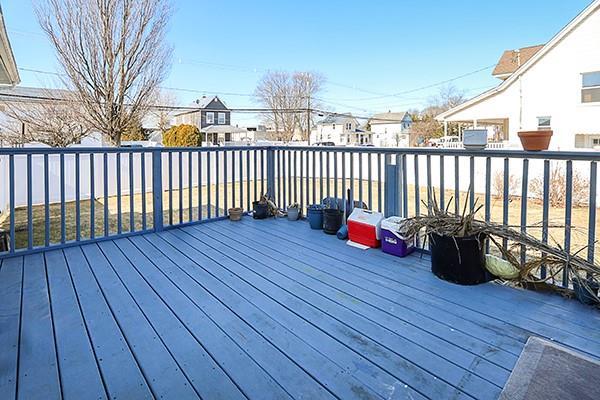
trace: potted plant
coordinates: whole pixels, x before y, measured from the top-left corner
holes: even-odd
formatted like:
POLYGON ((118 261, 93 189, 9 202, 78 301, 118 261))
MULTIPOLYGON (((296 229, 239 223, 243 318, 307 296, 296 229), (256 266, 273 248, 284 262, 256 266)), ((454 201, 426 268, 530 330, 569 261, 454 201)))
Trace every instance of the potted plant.
POLYGON ((287 207, 287 214, 288 220, 293 221, 297 221, 300 217, 300 208, 298 204, 299 203, 294 203, 287 207))
POLYGON ((256 219, 266 219, 269 215, 269 207, 268 202, 266 198, 267 197, 263 195, 260 200, 256 201, 253 201, 252 206, 253 204, 253 218, 256 219))
POLYGON ((314 204, 307 207, 307 218, 309 222, 311 228, 316 230, 323 229, 323 209, 322 205, 318 204, 314 204))
POLYGON ((524 150, 529 151, 540 151, 547 150, 549 147, 551 138, 553 135, 553 130, 539 130, 535 131, 523 131, 517 132, 523 146, 524 150))
POLYGON ((339 209, 339 203, 334 199, 330 199, 327 201, 323 210, 323 228, 324 232, 328 234, 335 235, 343 224, 343 211, 339 209))
POLYGON ((243 214, 243 209, 238 207, 233 207, 228 210, 229 218, 232 221, 240 221, 243 214))

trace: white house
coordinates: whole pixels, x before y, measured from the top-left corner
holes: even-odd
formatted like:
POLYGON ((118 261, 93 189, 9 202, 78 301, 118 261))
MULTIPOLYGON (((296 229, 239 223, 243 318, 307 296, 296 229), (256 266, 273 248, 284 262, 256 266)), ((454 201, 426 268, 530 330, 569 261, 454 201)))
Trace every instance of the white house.
POLYGON ((316 128, 311 132, 310 143, 314 144, 319 143, 333 143, 337 146, 351 146, 371 144, 370 132, 360 129, 358 120, 350 115, 329 115, 316 124, 316 128))
POLYGON ((600 145, 600 0, 596 0, 545 45, 505 52, 494 73, 502 81, 500 85, 438 116, 438 120, 445 122, 457 122, 477 127, 496 126, 499 133, 511 146, 521 147, 517 132, 524 130, 552 129, 554 133, 551 144, 551 150, 567 150, 577 148, 592 148, 600 145))
POLYGON ((0 84, 5 85, 17 85, 20 81, 17 67, 6 30, 2 10, 0 5, 0 84))
POLYGON ((376 114, 371 117, 369 121, 372 134, 372 144, 376 147, 409 147, 409 141, 410 129, 412 125, 412 118, 408 112, 393 112, 389 111, 386 113, 376 114))

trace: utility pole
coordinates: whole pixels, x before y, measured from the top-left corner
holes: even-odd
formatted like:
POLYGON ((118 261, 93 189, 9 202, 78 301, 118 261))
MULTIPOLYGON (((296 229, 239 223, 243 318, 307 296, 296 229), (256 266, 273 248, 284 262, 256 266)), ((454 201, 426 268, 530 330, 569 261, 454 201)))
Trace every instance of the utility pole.
POLYGON ((311 116, 310 118, 311 110, 311 99, 310 92, 307 97, 307 137, 308 145, 311 145, 310 141, 311 127, 311 116))

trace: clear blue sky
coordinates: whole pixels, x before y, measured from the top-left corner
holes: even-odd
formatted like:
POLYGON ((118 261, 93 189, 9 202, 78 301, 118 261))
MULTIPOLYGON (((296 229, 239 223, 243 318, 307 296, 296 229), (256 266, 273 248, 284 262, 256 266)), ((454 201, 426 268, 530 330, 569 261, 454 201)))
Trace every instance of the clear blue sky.
MULTIPOLYGON (((378 96, 370 92, 388 95, 405 92, 459 76, 495 64, 503 50, 544 43, 548 40, 589 4, 592 0, 505 0, 501 1, 457 0, 452 1, 400 0, 395 1, 321 0, 288 1, 284 0, 174 0, 175 10, 168 38, 174 49, 173 68, 164 86, 197 90, 210 94, 229 93, 220 96, 231 107, 257 106, 255 100, 246 94, 252 93, 258 79, 265 70, 312 70, 321 72, 328 80, 323 96, 328 109, 362 115, 377 111, 400 110, 422 107, 439 88, 430 88, 392 97, 364 100, 378 96)), ((8 31, 19 67, 49 71, 58 71, 52 49, 38 25, 29 0, 1 0, 8 31)), ((491 77, 491 68, 453 82, 471 97, 496 84, 497 80, 491 77)), ((22 84, 27 86, 56 85, 55 77, 21 70, 22 84)), ((183 105, 201 95, 179 91, 176 96, 183 105)), ((241 124, 252 122, 253 116, 241 115, 235 121, 241 124)))

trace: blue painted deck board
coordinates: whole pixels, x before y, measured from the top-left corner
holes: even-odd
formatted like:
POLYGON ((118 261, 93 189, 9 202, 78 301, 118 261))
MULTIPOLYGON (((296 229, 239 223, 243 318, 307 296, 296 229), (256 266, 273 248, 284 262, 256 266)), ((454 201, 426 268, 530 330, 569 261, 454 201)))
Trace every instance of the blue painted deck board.
MULTIPOLYGON (((600 337, 596 329, 589 330, 570 322, 574 317, 579 320, 598 320, 598 316, 590 308, 573 302, 573 308, 568 317, 562 315, 563 310, 559 308, 556 313, 560 316, 539 313, 540 303, 524 301, 518 290, 510 288, 499 288, 504 290, 504 296, 495 296, 487 295, 488 290, 498 294, 498 285, 492 283, 485 285, 469 287, 453 285, 435 278, 431 273, 422 273, 429 268, 429 261, 416 256, 410 257, 412 268, 406 268, 406 261, 384 254, 379 251, 367 252, 348 246, 337 246, 340 242, 333 236, 324 235, 320 232, 307 229, 290 228, 289 221, 274 221, 274 227, 265 227, 264 222, 256 224, 264 229, 273 229, 279 232, 298 245, 327 256, 332 259, 342 261, 350 267, 356 267, 367 270, 401 285, 409 285, 426 292, 436 293, 458 305, 509 323, 531 332, 557 341, 575 348, 585 349, 596 357, 600 356, 600 337), (477 295, 478 302, 465 301, 477 295), (519 313, 514 313, 517 302, 519 313), (294 234, 290 235, 290 229, 294 229, 294 234), (373 268, 374 262, 378 268, 373 268), (336 243, 334 247, 329 246, 336 243)), ((560 301, 560 297, 531 292, 528 295, 546 300, 545 304, 554 298, 560 301)))
POLYGON ((498 395, 528 337, 534 335, 552 339, 593 356, 600 357, 600 312, 556 296, 512 289, 493 284, 462 288, 439 280, 430 273, 428 257, 395 258, 376 251, 360 251, 318 231, 311 231, 306 223, 281 220, 254 221, 247 217, 239 224, 228 220, 0 260, 0 398, 95 398, 140 399, 151 398, 254 399, 307 398, 432 398, 494 399, 498 395))

